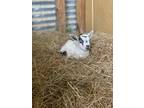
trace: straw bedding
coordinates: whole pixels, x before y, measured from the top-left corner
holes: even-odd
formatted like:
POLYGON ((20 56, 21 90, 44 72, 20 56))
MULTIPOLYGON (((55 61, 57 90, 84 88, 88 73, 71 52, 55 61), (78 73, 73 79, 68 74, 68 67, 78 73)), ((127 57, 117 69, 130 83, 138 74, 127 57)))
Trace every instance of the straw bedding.
POLYGON ((83 60, 67 59, 61 56, 58 52, 61 46, 65 43, 68 38, 68 35, 64 33, 54 32, 48 33, 50 32, 33 32, 32 47, 32 54, 33 58, 32 63, 32 90, 33 108, 112 108, 112 95, 113 91, 112 82, 112 45, 112 35, 104 33, 98 32, 93 36, 92 41, 92 48, 89 57, 83 60))

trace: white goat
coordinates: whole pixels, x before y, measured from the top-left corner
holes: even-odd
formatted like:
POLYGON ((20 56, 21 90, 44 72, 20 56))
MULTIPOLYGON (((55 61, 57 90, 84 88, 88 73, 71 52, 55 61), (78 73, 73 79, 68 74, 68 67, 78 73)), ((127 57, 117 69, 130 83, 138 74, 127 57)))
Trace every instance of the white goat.
POLYGON ((71 34, 70 37, 72 38, 66 42, 62 47, 60 50, 60 53, 63 55, 67 56, 69 58, 73 58, 78 59, 82 58, 82 59, 87 57, 89 55, 90 45, 90 40, 93 35, 93 31, 92 31, 88 33, 79 34, 81 35, 79 37, 71 34))

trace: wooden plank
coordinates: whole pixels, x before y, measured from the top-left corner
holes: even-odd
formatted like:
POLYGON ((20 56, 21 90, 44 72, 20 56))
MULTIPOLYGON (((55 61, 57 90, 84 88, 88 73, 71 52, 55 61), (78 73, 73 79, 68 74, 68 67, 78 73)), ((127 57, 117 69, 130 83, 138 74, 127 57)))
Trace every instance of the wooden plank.
POLYGON ((77 14, 77 18, 78 28, 78 32, 81 33, 85 32, 85 2, 87 1, 83 0, 77 0, 76 4, 77 14))
POLYGON ((65 0, 56 0, 57 16, 57 22, 58 30, 64 32, 66 27, 66 23, 65 10, 65 0))
POLYGON ((103 32, 108 33, 112 33, 113 31, 113 0, 93 0, 94 2, 94 30, 103 32), (105 8, 102 8, 103 7, 105 8))
POLYGON ((86 0, 86 14, 85 12, 86 16, 85 14, 86 18, 86 32, 88 32, 92 30, 92 0, 86 0))

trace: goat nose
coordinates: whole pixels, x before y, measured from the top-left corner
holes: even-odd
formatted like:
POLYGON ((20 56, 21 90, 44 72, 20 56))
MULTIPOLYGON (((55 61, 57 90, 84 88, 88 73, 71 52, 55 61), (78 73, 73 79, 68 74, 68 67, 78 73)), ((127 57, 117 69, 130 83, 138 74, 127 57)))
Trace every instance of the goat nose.
POLYGON ((90 49, 90 46, 88 45, 85 46, 87 47, 85 48, 90 49))

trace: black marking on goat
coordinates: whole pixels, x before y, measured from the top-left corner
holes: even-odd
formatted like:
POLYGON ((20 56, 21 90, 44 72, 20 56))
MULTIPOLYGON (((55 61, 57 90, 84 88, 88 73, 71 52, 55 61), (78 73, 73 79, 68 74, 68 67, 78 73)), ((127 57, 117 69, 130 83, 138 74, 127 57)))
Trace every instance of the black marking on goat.
POLYGON ((73 36, 72 37, 73 40, 77 40, 77 38, 73 36))
POLYGON ((83 45, 84 42, 80 36, 79 38, 79 42, 83 45))
POLYGON ((81 36, 86 38, 88 37, 86 36, 81 36))
POLYGON ((67 52, 65 51, 59 53, 63 56, 66 56, 67 54, 67 52))
POLYGON ((80 33, 79 36, 80 36, 84 33, 80 33))

